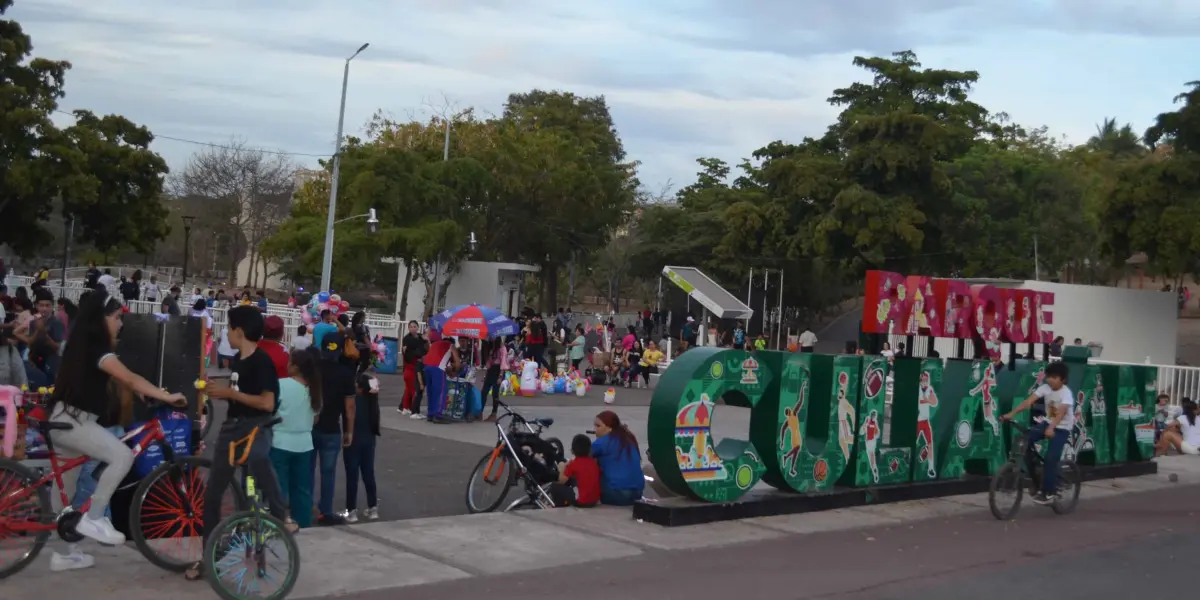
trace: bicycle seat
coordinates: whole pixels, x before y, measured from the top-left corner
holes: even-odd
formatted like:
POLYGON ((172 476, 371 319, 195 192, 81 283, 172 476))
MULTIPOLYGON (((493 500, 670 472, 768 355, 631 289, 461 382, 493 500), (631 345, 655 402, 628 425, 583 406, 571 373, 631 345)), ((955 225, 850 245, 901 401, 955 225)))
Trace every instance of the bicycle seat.
POLYGON ((533 420, 533 424, 543 427, 547 428, 553 425, 555 419, 551 418, 537 418, 533 420))
POLYGON ((26 417, 26 423, 28 427, 32 427, 43 432, 55 430, 69 430, 73 429, 73 425, 68 423, 64 423, 38 419, 31 417, 26 417))

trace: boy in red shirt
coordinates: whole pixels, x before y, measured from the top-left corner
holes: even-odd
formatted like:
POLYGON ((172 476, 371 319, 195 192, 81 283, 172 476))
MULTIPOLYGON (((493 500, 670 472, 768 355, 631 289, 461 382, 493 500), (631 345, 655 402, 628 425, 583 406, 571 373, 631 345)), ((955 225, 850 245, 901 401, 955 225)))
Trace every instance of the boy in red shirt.
POLYGON ((600 484, 600 469, 596 460, 591 457, 591 440, 585 435, 579 434, 573 438, 571 448, 574 458, 568 463, 559 465, 560 474, 558 483, 552 486, 551 495, 558 506, 592 507, 599 503, 601 491, 600 484))

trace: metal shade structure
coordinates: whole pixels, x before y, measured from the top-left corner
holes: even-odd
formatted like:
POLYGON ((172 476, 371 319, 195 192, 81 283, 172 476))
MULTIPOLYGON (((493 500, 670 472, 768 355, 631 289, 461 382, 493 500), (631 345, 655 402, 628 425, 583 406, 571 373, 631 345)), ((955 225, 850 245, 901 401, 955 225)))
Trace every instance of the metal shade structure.
POLYGON ((663 266, 662 274, 699 304, 710 314, 721 319, 749 319, 754 313, 753 309, 716 283, 697 268, 691 267, 663 266))

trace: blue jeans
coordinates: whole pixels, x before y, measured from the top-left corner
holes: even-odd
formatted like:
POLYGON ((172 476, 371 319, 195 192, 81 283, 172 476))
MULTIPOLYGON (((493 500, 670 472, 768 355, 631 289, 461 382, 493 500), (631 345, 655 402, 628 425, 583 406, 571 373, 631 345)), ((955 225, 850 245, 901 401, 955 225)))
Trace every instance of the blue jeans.
MULTIPOLYGON (((71 505, 77 510, 82 510, 83 505, 90 499, 96 488, 97 482, 93 477, 93 473, 101 461, 94 459, 84 464, 80 469, 75 492, 71 505)), ((124 435, 126 430, 121 426, 114 426, 106 429, 118 438, 124 435)), ((111 506, 106 509, 105 516, 111 518, 111 506)))
POLYGON ((601 503, 606 505, 621 506, 630 506, 643 497, 643 490, 631 489, 615 489, 607 488, 602 486, 601 493, 601 503))
MULTIPOLYGON (((1053 495, 1057 493, 1058 469, 1065 445, 1069 441, 1070 431, 1056 427, 1054 437, 1049 439, 1044 457, 1044 467, 1042 477, 1042 491, 1047 495, 1053 495)), ((1046 438, 1045 433, 1046 425, 1036 423, 1030 428, 1027 438, 1027 453, 1030 457, 1036 450, 1033 445, 1046 438)), ((1032 466, 1031 459, 1027 457, 1027 467, 1032 473, 1032 466)))
POLYGON ((377 488, 375 474, 375 463, 376 441, 373 435, 368 435, 366 439, 360 440, 356 438, 343 454, 343 459, 346 476, 346 509, 352 511, 357 510, 358 486, 360 473, 366 492, 366 502, 367 508, 377 508, 377 488))
POLYGON ((272 448, 270 454, 279 482, 284 499, 291 508, 292 517, 300 527, 306 528, 312 526, 313 486, 313 469, 314 451, 294 452, 272 448))
POLYGON ((337 459, 342 446, 342 434, 321 433, 314 431, 312 435, 315 450, 312 460, 313 480, 316 481, 316 472, 319 465, 320 477, 320 496, 318 502, 318 509, 320 514, 325 517, 333 517, 333 498, 335 490, 337 459))
POLYGON ((447 396, 447 384, 445 371, 441 368, 425 365, 424 370, 424 376, 427 393, 427 418, 442 418, 447 396))

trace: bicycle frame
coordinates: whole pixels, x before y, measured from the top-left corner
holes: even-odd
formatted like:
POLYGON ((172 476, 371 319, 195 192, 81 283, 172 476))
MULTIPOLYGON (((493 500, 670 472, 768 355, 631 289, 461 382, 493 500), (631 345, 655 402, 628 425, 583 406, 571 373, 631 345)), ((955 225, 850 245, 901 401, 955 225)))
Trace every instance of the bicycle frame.
MULTIPOLYGON (((49 452, 50 472, 37 481, 0 498, 0 505, 23 500, 35 494, 40 488, 53 482, 57 486, 63 508, 59 516, 76 510, 66 496, 63 484, 63 475, 89 462, 92 457, 84 456, 61 461, 52 446, 51 436, 47 436, 47 445, 49 452)), ((137 443, 130 449, 135 458, 141 455, 154 443, 162 445, 165 462, 173 462, 174 454, 169 444, 165 443, 165 433, 158 418, 154 418, 149 422, 126 433, 120 440, 126 444, 137 437, 137 443)), ((19 522, 5 527, 13 531, 38 532, 57 530, 57 518, 53 523, 39 523, 19 522)), ((85 512, 90 508, 90 498, 78 511, 85 512)))
MULTIPOLYGON (((516 464, 519 475, 523 478, 527 478, 527 469, 517 451, 513 449, 511 441, 506 432, 504 424, 498 421, 496 425, 499 437, 497 444, 492 453, 484 472, 484 481, 491 483, 499 483, 499 474, 492 480, 492 470, 501 454, 506 450, 516 464)), ((542 432, 542 428, 535 429, 522 417, 508 410, 508 416, 513 419, 519 419, 521 424, 531 433, 538 435, 542 432)), ((539 494, 544 502, 553 505, 553 501, 542 485, 537 485, 539 494)), ((510 510, 525 500, 524 497, 513 502, 506 510, 510 510)))

